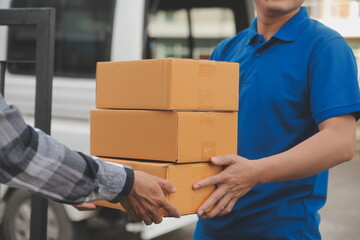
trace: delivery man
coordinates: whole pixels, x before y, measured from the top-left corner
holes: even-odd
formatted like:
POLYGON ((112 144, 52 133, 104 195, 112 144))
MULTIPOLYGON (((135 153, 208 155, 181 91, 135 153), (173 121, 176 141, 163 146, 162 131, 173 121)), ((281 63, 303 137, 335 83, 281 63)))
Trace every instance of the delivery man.
MULTIPOLYGON (((106 200, 115 203, 120 202, 130 215, 137 221, 143 221, 148 225, 161 222, 163 216, 159 213, 159 209, 163 208, 168 216, 180 217, 180 214, 173 204, 166 200, 165 193, 171 193, 176 191, 169 181, 138 171, 134 171, 129 167, 103 161, 97 158, 89 156, 79 152, 72 151, 41 131, 26 125, 18 110, 13 105, 8 105, 0 93, 0 183, 6 184, 13 187, 22 188, 32 191, 58 202, 74 205, 89 201, 106 200)), ((92 209, 96 207, 90 203, 77 208, 92 209)))
POLYGON ((217 46, 211 56, 212 60, 237 62, 241 65, 238 130, 238 155, 213 157, 211 160, 213 164, 224 166, 224 170, 219 174, 196 183, 193 187, 197 189, 210 185, 216 185, 217 189, 203 204, 198 210, 199 220, 194 235, 195 239, 202 240, 218 239, 235 240, 266 240, 270 239, 283 240, 321 239, 318 226, 320 221, 318 211, 325 203, 327 191, 328 169, 336 165, 352 159, 355 148, 355 123, 359 116, 360 102, 356 62, 351 49, 343 38, 336 32, 308 17, 307 9, 301 6, 305 0, 253 0, 256 6, 257 16, 249 28, 222 42, 217 46))

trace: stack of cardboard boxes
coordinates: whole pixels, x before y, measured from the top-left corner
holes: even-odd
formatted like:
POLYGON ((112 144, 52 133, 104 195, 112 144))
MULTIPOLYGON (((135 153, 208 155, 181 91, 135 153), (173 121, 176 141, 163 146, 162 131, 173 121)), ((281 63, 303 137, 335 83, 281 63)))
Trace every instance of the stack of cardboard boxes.
MULTIPOLYGON (((221 167, 214 166, 209 163, 210 157, 218 155, 233 154, 237 153, 237 135, 238 79, 239 66, 235 63, 170 58, 166 59, 147 60, 120 62, 106 62, 98 63, 97 68, 96 109, 91 111, 91 154, 100 157, 104 160, 132 166, 134 170, 141 170, 168 180, 177 188, 177 192, 166 196, 179 210, 183 214, 195 213, 197 209, 215 188, 214 186, 194 191, 191 186, 197 181, 216 174, 221 171, 221 167)), ((122 209, 121 205, 100 201, 98 205, 122 209)))

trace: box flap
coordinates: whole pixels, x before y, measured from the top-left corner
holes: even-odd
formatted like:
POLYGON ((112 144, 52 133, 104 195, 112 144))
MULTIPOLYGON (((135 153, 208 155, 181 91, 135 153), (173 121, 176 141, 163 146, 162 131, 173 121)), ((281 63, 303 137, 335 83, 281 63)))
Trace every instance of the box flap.
POLYGON ((99 62, 97 65, 96 82, 96 108, 118 108, 119 104, 121 108, 148 109, 170 109, 170 88, 169 90, 170 66, 171 63, 169 59, 158 59, 154 60, 123 61, 119 62, 99 62))
POLYGON ((103 160, 107 161, 124 165, 130 166, 135 170, 143 171, 149 174, 160 177, 164 179, 167 179, 167 172, 169 167, 173 163, 161 163, 155 162, 157 163, 152 162, 148 162, 132 160, 117 159, 109 158, 100 158, 103 160))

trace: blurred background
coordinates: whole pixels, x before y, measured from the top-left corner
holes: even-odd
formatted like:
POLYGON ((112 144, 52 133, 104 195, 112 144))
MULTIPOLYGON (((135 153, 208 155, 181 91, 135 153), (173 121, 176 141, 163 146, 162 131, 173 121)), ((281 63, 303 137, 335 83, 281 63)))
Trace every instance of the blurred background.
MULTIPOLYGON (((89 0, 0 0, 0 8, 51 7, 56 9, 55 59, 52 122, 52 135, 73 149, 89 153, 89 110, 95 108, 95 85, 96 61, 113 61, 169 57, 207 59, 217 43, 247 27, 255 16, 254 8, 251 0, 109 0, 102 1, 89 0)), ((96 212, 79 212, 71 207, 51 203, 49 207, 48 239, 61 240, 83 239, 102 240, 129 239, 167 239, 180 240, 191 239, 197 217, 192 215, 177 221, 167 220, 158 226, 145 227, 141 224, 136 224, 123 213, 113 210, 104 209, 96 212)), ((28 122, 32 125, 34 112, 34 93, 35 45, 36 33, 35 28, 22 26, 12 27, 0 26, 0 61, 7 61, 5 93, 7 101, 16 105, 21 111, 28 122)), ((321 229, 324 240, 335 240, 339 239, 354 240, 360 239, 360 158, 357 153, 353 161, 338 166, 330 171, 329 193, 328 202, 321 212, 322 218, 321 229)), ((311 17, 338 31, 348 41, 360 65, 360 0, 306 0, 305 4, 311 17)), ((30 213, 29 197, 27 193, 1 186, 0 191, 0 239, 13 240, 27 239, 30 213)), ((360 130, 357 130, 358 151, 360 149, 360 130)))

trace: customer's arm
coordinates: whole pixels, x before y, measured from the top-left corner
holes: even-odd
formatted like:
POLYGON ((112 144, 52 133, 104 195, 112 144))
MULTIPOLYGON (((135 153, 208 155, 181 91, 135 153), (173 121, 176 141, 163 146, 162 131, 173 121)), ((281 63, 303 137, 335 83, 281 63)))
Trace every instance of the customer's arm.
POLYGON ((294 180, 308 177, 326 170, 341 163, 349 160, 353 157, 355 150, 355 117, 350 114, 330 118, 324 121, 319 124, 319 132, 303 142, 284 152, 257 160, 249 160, 236 155, 220 156, 211 159, 214 164, 226 167, 222 172, 216 175, 205 179, 195 184, 193 188, 197 189, 211 185, 216 185, 217 189, 203 204, 198 210, 198 214, 204 218, 210 218, 219 215, 223 215, 231 211, 235 203, 240 197, 244 195, 256 185, 282 181, 294 180), (206 212, 210 207, 214 207, 210 212, 206 212))
POLYGON ((7 104, 0 95, 0 182, 8 185, 14 187, 24 188, 41 194, 47 197, 63 203, 74 204, 101 199, 117 202, 129 193, 132 187, 134 179, 134 174, 131 168, 114 164, 106 163, 96 158, 80 153, 71 150, 51 137, 41 131, 26 125, 18 110, 13 106, 7 104))

